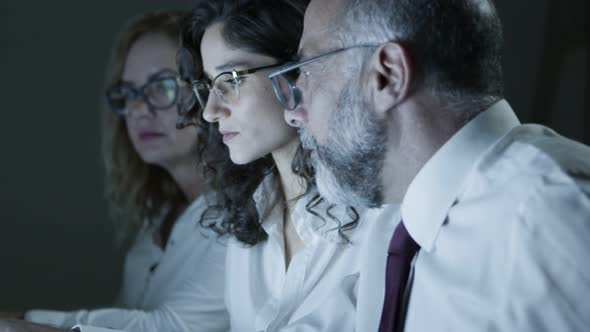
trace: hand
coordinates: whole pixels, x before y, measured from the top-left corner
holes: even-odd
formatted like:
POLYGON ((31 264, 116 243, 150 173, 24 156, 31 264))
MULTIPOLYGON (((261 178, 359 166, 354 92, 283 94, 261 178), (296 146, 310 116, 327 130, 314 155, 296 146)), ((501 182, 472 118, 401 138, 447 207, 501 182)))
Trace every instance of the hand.
POLYGON ((6 319, 0 319, 0 332, 61 332, 69 330, 64 330, 36 324, 30 323, 22 320, 6 319))

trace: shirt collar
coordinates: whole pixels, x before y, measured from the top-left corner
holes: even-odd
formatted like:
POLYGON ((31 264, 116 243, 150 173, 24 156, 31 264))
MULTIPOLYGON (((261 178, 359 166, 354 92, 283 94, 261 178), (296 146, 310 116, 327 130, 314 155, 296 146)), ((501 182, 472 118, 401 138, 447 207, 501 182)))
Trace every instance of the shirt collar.
POLYGON ((469 122, 454 135, 449 141, 445 143, 423 167, 412 181, 403 200, 401 208, 402 219, 410 235, 425 251, 429 252, 433 249, 436 238, 449 210, 462 190, 465 181, 470 171, 478 159, 506 134, 520 123, 507 101, 501 100, 469 122))
POLYGON ((255 205, 260 217, 260 220, 264 220, 271 212, 273 208, 278 201, 279 195, 280 185, 278 177, 273 171, 265 176, 253 194, 253 198, 255 205))

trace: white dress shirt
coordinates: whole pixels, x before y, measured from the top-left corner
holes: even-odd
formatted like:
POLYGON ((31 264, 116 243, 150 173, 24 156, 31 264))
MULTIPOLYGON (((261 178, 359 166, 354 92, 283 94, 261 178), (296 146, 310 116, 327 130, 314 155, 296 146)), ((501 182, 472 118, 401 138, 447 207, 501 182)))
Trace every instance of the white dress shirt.
MULTIPOLYGON (((295 229, 304 246, 293 257, 287 270, 285 263, 283 220, 284 202, 273 203, 277 199, 278 183, 276 176, 269 174, 255 193, 254 197, 262 222, 262 226, 268 235, 268 239, 251 247, 239 243, 235 240, 230 241, 227 252, 226 269, 226 300, 231 322, 231 332, 280 331, 284 332, 299 331, 367 331, 365 324, 378 326, 383 296, 384 275, 361 276, 360 271, 384 270, 389 236, 399 218, 399 209, 395 207, 363 212, 359 224, 352 231, 344 231, 352 243, 347 243, 334 228, 338 225, 325 215, 325 203, 312 210, 324 216, 325 222, 308 212, 304 206, 316 194, 312 192, 298 201, 291 217, 295 229), (367 251, 373 249, 365 246, 365 239, 370 238, 371 232, 380 232, 385 229, 386 234, 381 234, 382 239, 373 243, 379 250, 375 257, 367 256, 367 251), (377 223, 365 216, 372 218, 382 217, 385 222, 377 223), (368 284, 373 278, 378 279, 379 285, 368 284)), ((343 208, 338 207, 330 211, 344 223, 350 220, 343 208)))
POLYGON ((26 319, 33 322, 65 328, 70 328, 76 324, 89 325, 80 327, 82 332, 100 331, 91 326, 129 331, 154 332, 171 331, 228 331, 229 321, 224 303, 224 263, 226 247, 219 243, 215 234, 199 225, 200 217, 206 206, 206 199, 202 195, 180 216, 172 229, 165 251, 154 241, 154 234, 158 234, 159 225, 144 226, 126 257, 122 287, 119 298, 122 308, 113 308, 64 312, 40 310, 33 310, 26 313, 26 319))
POLYGON ((470 122, 445 144, 421 170, 410 186, 401 206, 402 217, 409 233, 421 248, 413 263, 413 280, 405 323, 405 332, 435 331, 511 331, 528 332, 557 331, 590 331, 590 154, 590 148, 559 136, 548 128, 536 125, 521 125, 506 101, 500 101, 470 122))

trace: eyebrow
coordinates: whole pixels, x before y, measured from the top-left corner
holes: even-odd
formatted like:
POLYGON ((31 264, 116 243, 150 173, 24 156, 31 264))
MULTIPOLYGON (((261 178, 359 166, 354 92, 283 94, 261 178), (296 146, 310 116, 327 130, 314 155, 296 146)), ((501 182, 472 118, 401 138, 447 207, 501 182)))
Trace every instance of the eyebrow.
POLYGON ((177 71, 171 68, 164 68, 160 70, 155 72, 150 75, 149 74, 148 80, 155 79, 153 78, 158 78, 164 75, 164 74, 177 75, 178 75, 177 71))
POLYGON ((238 61, 236 62, 228 62, 225 64, 220 65, 216 67, 215 66, 215 70, 222 71, 233 69, 235 69, 238 67, 250 67, 251 65, 249 62, 245 61, 238 61))
MULTIPOLYGON (((161 69, 150 74, 145 82, 142 82, 145 84, 149 82, 162 77, 166 77, 166 75, 170 76, 174 76, 178 75, 177 71, 171 68, 166 67, 161 69)), ((135 81, 125 79, 122 75, 118 82, 123 83, 134 85, 132 86, 137 86, 135 81)))
MULTIPOLYGON (((252 66, 249 62, 245 61, 230 61, 226 63, 215 67, 214 69, 220 73, 225 71, 234 70, 238 67, 244 67, 248 68, 252 66)), ((203 70, 204 76, 211 80, 213 76, 208 73, 204 68, 203 70)))

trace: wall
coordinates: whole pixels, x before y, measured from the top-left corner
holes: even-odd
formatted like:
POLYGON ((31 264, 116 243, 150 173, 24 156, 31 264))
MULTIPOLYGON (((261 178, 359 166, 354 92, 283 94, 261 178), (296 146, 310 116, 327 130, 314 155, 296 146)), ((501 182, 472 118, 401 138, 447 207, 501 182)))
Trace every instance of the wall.
POLYGON ((0 310, 20 310, 33 307, 71 308, 83 305, 95 306, 111 303, 119 286, 122 256, 114 245, 112 229, 103 195, 103 177, 99 146, 99 113, 98 106, 107 58, 113 38, 125 19, 140 12, 160 8, 165 4, 168 8, 189 7, 189 1, 104 1, 5 1, 1 2, 0 55, 0 105, 1 112, 0 151, 2 158, 0 165, 0 263, 0 310))

